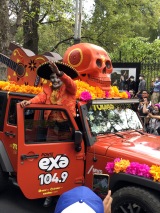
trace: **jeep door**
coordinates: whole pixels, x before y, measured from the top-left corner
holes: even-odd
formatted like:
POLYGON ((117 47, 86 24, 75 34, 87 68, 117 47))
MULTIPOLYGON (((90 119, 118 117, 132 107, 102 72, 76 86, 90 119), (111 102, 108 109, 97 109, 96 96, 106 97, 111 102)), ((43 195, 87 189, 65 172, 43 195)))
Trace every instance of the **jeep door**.
POLYGON ((78 128, 73 117, 65 107, 54 105, 49 105, 33 104, 25 108, 21 108, 19 103, 17 105, 18 144, 18 157, 17 178, 18 184, 26 197, 31 199, 59 195, 72 188, 83 184, 84 179, 83 175, 84 171, 84 144, 82 141, 82 147, 80 151, 75 151, 74 134, 78 128), (53 116, 54 118, 50 120, 45 120, 45 115, 49 113, 61 114, 65 121, 58 120, 58 116, 53 116))

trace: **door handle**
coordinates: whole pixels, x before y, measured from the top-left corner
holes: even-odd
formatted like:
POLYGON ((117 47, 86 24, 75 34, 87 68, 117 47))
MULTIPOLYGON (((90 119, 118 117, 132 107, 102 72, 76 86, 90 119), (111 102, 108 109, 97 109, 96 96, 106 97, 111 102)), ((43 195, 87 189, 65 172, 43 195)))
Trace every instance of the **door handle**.
POLYGON ((15 137, 15 134, 11 132, 5 132, 5 135, 11 137, 15 137))
POLYGON ((21 155, 21 160, 31 159, 35 159, 39 157, 39 154, 35 154, 33 155, 21 155))

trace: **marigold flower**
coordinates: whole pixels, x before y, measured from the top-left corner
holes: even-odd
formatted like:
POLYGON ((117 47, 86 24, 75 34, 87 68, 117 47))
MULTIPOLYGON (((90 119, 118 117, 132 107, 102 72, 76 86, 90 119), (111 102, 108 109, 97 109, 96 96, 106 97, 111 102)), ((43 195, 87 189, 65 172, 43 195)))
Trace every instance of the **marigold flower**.
POLYGON ((124 173, 133 175, 138 176, 144 177, 149 179, 153 179, 153 181, 157 181, 160 182, 160 166, 156 165, 152 165, 151 167, 146 164, 141 164, 138 162, 131 162, 128 160, 117 158, 112 162, 107 162, 105 169, 106 169, 107 173, 111 174, 114 173, 124 172, 124 173))

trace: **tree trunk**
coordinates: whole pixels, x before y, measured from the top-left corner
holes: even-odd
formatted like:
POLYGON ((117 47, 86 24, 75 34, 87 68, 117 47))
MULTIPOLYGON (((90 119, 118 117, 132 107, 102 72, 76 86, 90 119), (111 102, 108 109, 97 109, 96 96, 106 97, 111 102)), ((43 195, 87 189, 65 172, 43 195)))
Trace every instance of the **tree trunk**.
POLYGON ((23 47, 32 51, 36 54, 38 54, 38 43, 39 39, 38 32, 38 22, 39 18, 40 4, 40 0, 33 0, 31 6, 29 6, 27 1, 24 1, 23 6, 26 12, 26 15, 24 17, 23 30, 24 42, 23 47), (32 14, 32 15, 29 14, 33 13, 32 14))
MULTIPOLYGON (((9 25, 10 27, 9 23, 8 12, 8 8, 7 1, 5 0, 0 0, 0 18, 1 22, 0 27, 0 53, 2 53, 6 55, 9 55, 9 48, 8 50, 9 44, 9 32, 10 30, 9 25)), ((4 64, 0 63, 0 80, 5 80, 7 79, 7 75, 6 66, 4 64)))

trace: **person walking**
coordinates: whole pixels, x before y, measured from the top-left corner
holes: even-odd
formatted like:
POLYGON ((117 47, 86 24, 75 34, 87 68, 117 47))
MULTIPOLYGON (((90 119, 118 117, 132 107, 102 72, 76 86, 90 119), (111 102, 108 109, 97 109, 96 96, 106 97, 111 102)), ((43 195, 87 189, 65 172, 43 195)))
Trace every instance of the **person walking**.
POLYGON ((146 90, 146 81, 144 79, 144 75, 140 75, 139 78, 140 82, 139 80, 138 89, 138 91, 136 95, 138 96, 136 97, 139 97, 142 91, 145 90, 146 90))

